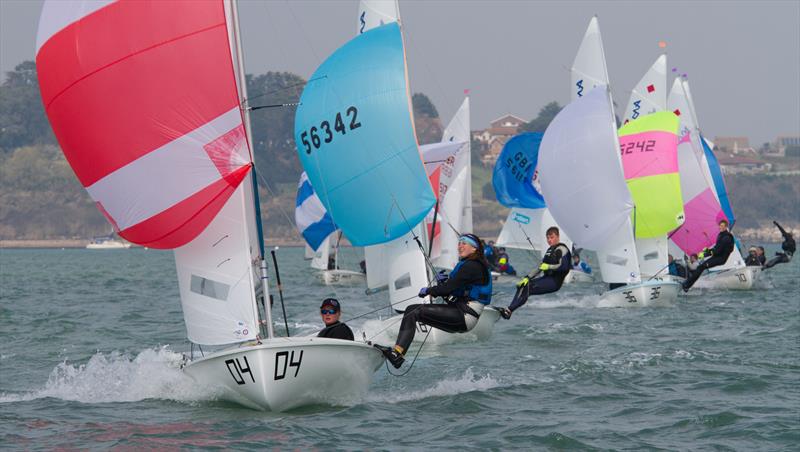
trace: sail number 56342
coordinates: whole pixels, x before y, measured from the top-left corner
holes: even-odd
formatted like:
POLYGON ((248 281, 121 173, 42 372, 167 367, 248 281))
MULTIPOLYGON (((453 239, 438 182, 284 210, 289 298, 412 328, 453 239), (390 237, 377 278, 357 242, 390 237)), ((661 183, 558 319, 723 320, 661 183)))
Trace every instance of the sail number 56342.
POLYGON ((342 112, 337 112, 332 123, 327 120, 322 121, 319 126, 312 126, 309 130, 303 131, 300 135, 301 142, 304 147, 307 154, 311 153, 313 148, 318 149, 324 144, 331 143, 337 135, 345 136, 348 130, 353 130, 361 127, 361 123, 357 119, 358 111, 356 106, 351 106, 347 108, 343 118, 342 112))

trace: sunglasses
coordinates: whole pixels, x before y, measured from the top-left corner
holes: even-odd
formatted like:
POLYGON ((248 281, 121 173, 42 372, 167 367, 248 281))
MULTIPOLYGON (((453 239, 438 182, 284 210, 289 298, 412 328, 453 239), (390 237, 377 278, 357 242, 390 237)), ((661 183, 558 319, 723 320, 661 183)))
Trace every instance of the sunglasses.
POLYGON ((333 309, 321 309, 321 311, 320 311, 322 315, 328 314, 332 315, 337 313, 337 311, 333 309))

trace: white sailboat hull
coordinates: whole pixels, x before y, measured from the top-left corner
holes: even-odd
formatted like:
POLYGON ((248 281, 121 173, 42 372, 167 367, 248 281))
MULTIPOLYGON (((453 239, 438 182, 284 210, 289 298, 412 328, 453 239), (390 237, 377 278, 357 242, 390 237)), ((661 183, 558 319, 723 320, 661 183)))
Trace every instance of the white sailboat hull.
POLYGON ((651 307, 670 306, 676 303, 678 295, 681 289, 680 283, 670 280, 660 280, 655 279, 639 283, 627 285, 604 293, 597 307, 651 307))
POLYGON ((743 290, 748 290, 752 289, 754 284, 761 272, 761 267, 757 266, 748 266, 737 268, 729 268, 717 271, 712 268, 701 276, 694 285, 693 288, 708 289, 743 290))
MULTIPOLYGON (((420 346, 424 340, 426 344, 442 345, 460 342, 481 341, 486 341, 491 337, 494 325, 500 317, 499 311, 491 306, 487 306, 483 310, 475 327, 470 331, 463 333, 450 333, 418 323, 412 346, 420 346)), ((384 331, 390 340, 396 340, 403 315, 399 314, 382 321, 381 330, 384 331)))
POLYGON ((358 285, 362 285, 366 284, 366 275, 363 273, 350 270, 336 269, 334 270, 323 270, 315 273, 316 278, 324 285, 339 285, 343 286, 358 285))
POLYGON ((202 386, 221 390, 219 398, 255 409, 270 411, 284 411, 304 406, 320 404, 335 405, 358 400, 366 394, 374 372, 383 364, 383 357, 377 349, 364 343, 334 339, 311 337, 276 338, 262 344, 226 350, 189 362, 183 371, 202 386))
POLYGON ((115 240, 106 240, 106 241, 91 243, 87 244, 86 249, 93 249, 97 250, 102 249, 127 249, 131 248, 131 244, 115 240))

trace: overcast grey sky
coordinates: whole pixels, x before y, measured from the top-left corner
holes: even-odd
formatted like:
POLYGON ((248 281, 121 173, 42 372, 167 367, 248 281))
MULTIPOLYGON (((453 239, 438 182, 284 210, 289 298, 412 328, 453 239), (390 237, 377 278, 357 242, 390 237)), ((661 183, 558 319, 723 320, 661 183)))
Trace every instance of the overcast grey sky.
MULTIPOLYGON (((445 123, 461 103, 463 88, 471 89, 472 129, 485 128, 489 121, 509 112, 530 120, 545 103, 555 100, 564 105, 569 99, 569 67, 591 16, 598 14, 615 101, 621 106, 627 102, 630 90, 659 55, 658 41, 667 41, 668 65, 689 76, 701 126, 707 137, 747 135, 755 146, 781 135, 800 135, 800 0, 764 1, 441 1, 400 1, 412 89, 431 96, 445 123)), ((271 1, 241 0, 240 5, 247 72, 262 73, 271 70, 287 70, 308 79, 320 62, 356 33, 357 0, 296 1, 275 0, 271 1)), ((25 59, 33 59, 40 0, 0 0, 0 69, 4 74, 25 59)))

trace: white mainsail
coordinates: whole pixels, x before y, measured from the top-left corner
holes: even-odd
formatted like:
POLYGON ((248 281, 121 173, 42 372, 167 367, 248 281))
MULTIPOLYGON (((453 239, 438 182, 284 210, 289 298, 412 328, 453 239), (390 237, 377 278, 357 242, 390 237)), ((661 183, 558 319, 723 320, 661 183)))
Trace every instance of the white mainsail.
POLYGON ((399 6, 396 0, 359 0, 357 33, 359 34, 374 28, 385 24, 399 21, 399 6))
POLYGON ((594 16, 590 21, 589 25, 586 31, 571 69, 571 100, 574 100, 588 93, 595 87, 609 85, 609 80, 602 41, 597 16, 594 16))
POLYGON ((437 214, 437 227, 440 231, 434 242, 433 248, 430 252, 433 265, 440 268, 453 269, 459 260, 456 251, 459 233, 472 232, 473 227, 472 218, 470 129, 470 116, 469 97, 466 97, 457 111, 445 129, 443 134, 442 143, 461 143, 460 147, 448 158, 440 166, 439 186, 437 190, 439 198, 439 208, 437 214))
MULTIPOLYGON (((583 124, 579 123, 567 124, 584 136, 586 149, 602 148, 601 166, 597 166, 591 175, 596 179, 598 174, 613 180, 608 182, 614 189, 612 195, 620 198, 587 206, 590 210, 607 203, 614 204, 616 209, 626 206, 629 215, 633 205, 632 199, 625 183, 618 149, 619 141, 615 134, 613 159, 608 152, 609 141, 595 143, 592 133, 607 139, 605 126, 610 125, 616 132, 616 122, 613 112, 613 104, 609 93, 603 96, 608 97, 609 107, 604 107, 600 94, 594 94, 597 99, 578 110, 589 109, 583 114, 577 110, 577 117, 584 117, 587 122, 583 124), (588 113, 594 109, 593 117, 588 113)), ((607 235, 604 239, 598 242, 593 239, 588 243, 574 233, 579 233, 581 237, 591 237, 588 231, 572 230, 576 225, 568 227, 562 223, 560 215, 553 211, 553 203, 545 196, 554 218, 563 227, 578 246, 596 251, 603 280, 612 283, 626 283, 639 281, 639 265, 633 235, 630 214, 624 221, 625 225, 619 224, 608 226, 607 235)), ((605 87, 603 91, 608 91, 609 79, 598 21, 596 16, 591 19, 572 66, 571 75, 571 98, 573 102, 600 87, 605 87)), ((571 174, 574 180, 583 181, 583 191, 589 180, 577 175, 567 167, 555 174, 571 174)), ((541 164, 543 193, 547 170, 541 164)), ((575 192, 560 186, 562 192, 575 192)), ((570 134, 570 129, 564 129, 562 133, 570 134)), ((581 215, 581 209, 575 209, 576 214, 581 215)), ((590 199, 596 193, 587 193, 590 199)), ((598 209, 597 213, 601 216, 605 215, 598 209)), ((589 211, 585 211, 586 216, 590 218, 589 211)))
POLYGON ((666 54, 661 54, 643 77, 633 89, 622 120, 623 124, 636 119, 641 116, 665 110, 667 105, 667 59, 666 54))

